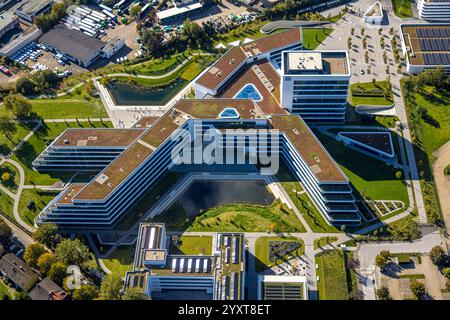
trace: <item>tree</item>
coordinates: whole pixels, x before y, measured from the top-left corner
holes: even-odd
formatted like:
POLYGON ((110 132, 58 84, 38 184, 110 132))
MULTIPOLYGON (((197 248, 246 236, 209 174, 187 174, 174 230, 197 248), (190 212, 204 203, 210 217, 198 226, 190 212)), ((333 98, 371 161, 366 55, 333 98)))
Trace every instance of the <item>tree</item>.
POLYGON ((11 136, 13 134, 17 131, 17 128, 11 117, 6 115, 1 115, 0 118, 0 131, 10 140, 12 139, 11 136))
POLYGON ((384 270, 388 264, 390 259, 390 252, 385 250, 383 250, 376 256, 375 261, 376 265, 382 270, 384 270))
POLYGON ((28 76, 26 76, 19 78, 16 82, 16 91, 21 94, 26 95, 31 95, 35 93, 35 86, 34 84, 28 76))
POLYGON ((91 285, 81 285, 81 287, 80 288, 75 290, 73 294, 73 299, 76 300, 93 300, 99 297, 99 292, 97 288, 95 286, 91 285))
POLYGON ((142 290, 138 288, 129 288, 124 292, 126 293, 122 296, 122 300, 148 300, 148 296, 142 290))
POLYGON ((140 5, 133 5, 135 6, 131 6, 129 10, 130 15, 136 19, 134 20, 138 20, 140 17, 140 13, 142 9, 142 6, 140 5))
POLYGON ((47 252, 46 252, 39 257, 37 261, 37 265, 41 273, 43 273, 45 276, 50 270, 52 265, 56 263, 57 262, 57 258, 56 257, 53 253, 47 252))
POLYGON ((11 110, 14 115, 18 118, 24 118, 29 117, 30 114, 32 110, 32 106, 26 98, 20 94, 10 94, 4 98, 4 104, 5 108, 11 110))
POLYGON ((410 288, 415 297, 420 300, 423 299, 426 293, 425 286, 424 284, 419 282, 415 279, 411 282, 410 287, 410 288))
POLYGON ((79 265, 86 261, 89 257, 90 253, 89 248, 85 245, 78 239, 73 240, 67 239, 61 242, 56 246, 55 253, 58 259, 68 265, 74 264, 75 265, 79 265))
POLYGON ((31 266, 32 267, 37 267, 37 262, 40 256, 46 252, 46 250, 41 244, 37 243, 33 243, 28 246, 25 250, 23 258, 24 258, 25 262, 31 266))
POLYGON ((1 180, 4 182, 6 182, 10 180, 11 176, 9 172, 5 171, 6 172, 3 172, 1 176, 1 180))
POLYGON ((396 171, 395 175, 396 179, 400 180, 401 179, 403 175, 402 171, 398 170, 399 171, 396 171))
POLYGON ((57 225, 49 223, 44 223, 46 224, 42 224, 34 231, 33 235, 33 239, 42 244, 48 247, 52 248, 54 245, 56 241, 56 232, 58 228, 57 225))
POLYGON ((12 235, 12 231, 9 225, 1 219, 0 220, 0 241, 5 241, 9 239, 12 235))
POLYGON ((447 267, 443 269, 442 272, 442 273, 444 276, 445 277, 448 279, 450 279, 450 267, 447 267))
POLYGON ((446 256, 444 251, 442 247, 438 245, 434 247, 433 247, 430 252, 430 258, 435 265, 440 265, 444 263, 446 259, 446 256))
POLYGON ((103 300, 120 300, 121 296, 121 290, 123 286, 123 282, 121 276, 117 274, 111 274, 107 276, 106 276, 101 285, 100 290, 100 298, 103 300))
POLYGON ((389 288, 383 287, 379 289, 377 289, 376 294, 378 300, 392 300, 392 298, 388 289, 389 288))
POLYGON ((67 275, 67 265, 62 262, 57 262, 53 264, 52 264, 48 273, 48 277, 53 281, 60 286, 64 285, 63 284, 64 279, 67 275))

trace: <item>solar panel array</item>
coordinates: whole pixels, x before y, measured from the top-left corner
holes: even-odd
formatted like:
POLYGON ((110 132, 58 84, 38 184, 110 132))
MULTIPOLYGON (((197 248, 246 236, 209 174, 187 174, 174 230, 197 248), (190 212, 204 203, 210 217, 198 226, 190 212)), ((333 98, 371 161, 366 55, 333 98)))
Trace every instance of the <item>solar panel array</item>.
POLYGON ((428 39, 420 38, 419 41, 421 48, 422 51, 450 51, 450 43, 449 39, 436 38, 432 39, 428 39))
POLYGON ((450 37, 450 28, 446 27, 423 28, 422 28, 418 27, 416 31, 417 37, 420 38, 446 38, 450 37))
POLYGON ((425 65, 450 65, 450 53, 422 53, 425 65))

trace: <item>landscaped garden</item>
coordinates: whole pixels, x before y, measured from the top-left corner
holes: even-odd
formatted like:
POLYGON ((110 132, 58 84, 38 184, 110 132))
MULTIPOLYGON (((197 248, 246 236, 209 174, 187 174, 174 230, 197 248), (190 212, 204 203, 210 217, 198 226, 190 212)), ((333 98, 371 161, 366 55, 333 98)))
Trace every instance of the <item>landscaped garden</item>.
POLYGON ((221 205, 198 215, 194 218, 189 217, 183 207, 176 203, 170 208, 161 214, 153 218, 156 221, 164 222, 169 230, 180 230, 210 232, 265 232, 269 231, 274 232, 307 232, 293 211, 288 208, 278 200, 268 206, 239 204, 221 205))
POLYGON ((0 168, 0 174, 1 184, 9 190, 14 193, 17 191, 17 188, 19 184, 19 175, 17 171, 16 167, 9 163, 5 162, 0 168))
POLYGON ((170 251, 171 254, 196 255, 212 255, 212 247, 213 245, 211 236, 179 236, 177 245, 172 244, 171 242, 170 251))
POLYGON ((344 253, 339 250, 327 250, 317 255, 315 260, 318 267, 316 271, 319 278, 317 285, 319 300, 348 300, 348 288, 346 270, 344 253))
POLYGON ((413 16, 412 7, 412 0, 392 0, 392 4, 394 9, 394 12, 397 17, 404 18, 409 18, 413 16))
POLYGON ((299 238, 293 237, 259 237, 255 243, 255 271, 260 272, 266 269, 270 268, 283 262, 287 260, 291 257, 295 257, 303 255, 305 250, 305 246, 303 240, 299 238), (283 255, 277 259, 271 259, 270 257, 271 245, 275 244, 279 245, 285 243, 293 245, 293 248, 297 247, 297 248, 288 253, 283 255))

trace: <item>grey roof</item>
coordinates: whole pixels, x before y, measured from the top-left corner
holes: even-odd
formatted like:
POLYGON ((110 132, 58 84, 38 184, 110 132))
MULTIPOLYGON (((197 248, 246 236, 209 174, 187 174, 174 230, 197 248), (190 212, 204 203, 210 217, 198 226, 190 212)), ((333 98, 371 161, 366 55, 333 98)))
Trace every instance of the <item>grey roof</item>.
POLYGON ((51 46, 56 50, 64 52, 81 61, 91 60, 95 56, 97 52, 105 46, 105 43, 96 38, 91 37, 80 31, 68 28, 63 24, 59 24, 46 33, 41 37, 40 41, 51 46))
POLYGON ((33 15, 34 13, 38 12, 50 4, 53 3, 53 0, 30 0, 28 1, 24 1, 17 9, 17 11, 19 11, 29 15, 33 15))
POLYGON ((39 278, 38 274, 33 271, 24 261, 17 257, 13 254, 9 253, 4 256, 0 259, 0 271, 8 278, 22 289, 29 290, 37 282, 39 278))
POLYGON ((67 293, 64 290, 51 280, 48 277, 43 280, 35 285, 33 289, 28 294, 32 300, 63 300, 67 297, 67 293))
POLYGON ((17 19, 17 16, 14 14, 6 11, 1 13, 0 14, 0 30, 6 27, 16 19, 17 19))
POLYGON ((3 246, 0 242, 0 258, 5 252, 5 251, 3 246))

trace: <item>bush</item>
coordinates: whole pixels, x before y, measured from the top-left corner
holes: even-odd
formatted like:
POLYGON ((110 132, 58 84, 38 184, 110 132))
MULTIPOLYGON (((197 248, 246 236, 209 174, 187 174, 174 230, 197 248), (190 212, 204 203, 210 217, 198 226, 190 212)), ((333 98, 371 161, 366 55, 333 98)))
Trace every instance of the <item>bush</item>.
POLYGON ((435 265, 442 265, 446 260, 446 256, 444 251, 442 247, 438 245, 438 246, 433 247, 431 251, 430 252, 430 258, 435 265))
POLYGON ((450 175, 450 164, 446 166, 444 170, 444 174, 446 175, 450 175))

